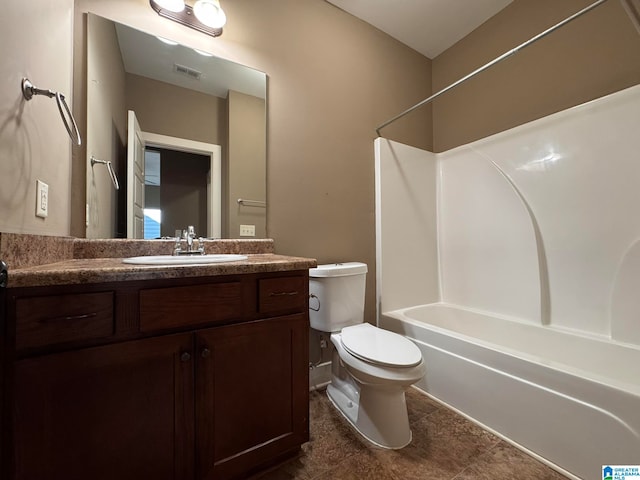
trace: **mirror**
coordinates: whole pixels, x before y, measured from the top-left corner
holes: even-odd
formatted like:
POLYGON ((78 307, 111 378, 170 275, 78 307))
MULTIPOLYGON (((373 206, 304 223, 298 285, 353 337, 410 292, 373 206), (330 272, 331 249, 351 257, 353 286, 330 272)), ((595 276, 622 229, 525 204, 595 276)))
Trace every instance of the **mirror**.
POLYGON ((154 238, 174 235, 175 231, 194 224, 198 235, 211 238, 266 237, 266 77, 264 73, 152 35, 92 14, 87 15, 87 109, 86 158, 87 238, 154 238), (111 162, 116 168, 121 190, 115 188, 104 165, 88 163, 91 157, 111 162), (132 128, 137 120, 139 130, 132 128))

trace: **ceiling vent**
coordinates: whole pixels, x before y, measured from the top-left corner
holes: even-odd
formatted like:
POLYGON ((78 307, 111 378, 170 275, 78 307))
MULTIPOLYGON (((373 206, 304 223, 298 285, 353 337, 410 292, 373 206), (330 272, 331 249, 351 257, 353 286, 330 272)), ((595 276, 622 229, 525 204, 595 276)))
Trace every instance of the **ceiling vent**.
POLYGON ((183 65, 178 64, 174 64, 174 71, 178 73, 186 76, 196 80, 200 80, 202 74, 203 73, 199 71, 183 65))

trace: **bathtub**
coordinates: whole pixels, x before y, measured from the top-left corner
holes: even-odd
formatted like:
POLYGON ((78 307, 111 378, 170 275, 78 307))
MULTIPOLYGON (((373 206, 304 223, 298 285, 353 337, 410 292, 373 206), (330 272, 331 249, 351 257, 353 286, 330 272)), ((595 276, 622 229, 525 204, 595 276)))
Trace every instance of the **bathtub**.
POLYGON ((603 465, 640 465, 640 348, 545 326, 540 326, 438 302, 380 314, 380 327, 408 336, 420 347, 427 364, 427 374, 416 386, 518 446, 532 453, 564 473, 578 479, 601 480, 603 465))

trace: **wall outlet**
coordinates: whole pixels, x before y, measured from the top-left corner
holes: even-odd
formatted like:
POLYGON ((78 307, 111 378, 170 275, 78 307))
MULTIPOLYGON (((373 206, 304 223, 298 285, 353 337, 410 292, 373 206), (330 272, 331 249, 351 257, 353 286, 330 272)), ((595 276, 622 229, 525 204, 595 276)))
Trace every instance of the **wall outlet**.
POLYGON ((46 218, 48 215, 48 185, 40 180, 37 180, 37 185, 36 192, 37 190, 36 203, 36 216, 43 218, 46 218))
POLYGON ((239 235, 242 236, 248 236, 255 237, 255 225, 240 225, 240 230, 239 235))

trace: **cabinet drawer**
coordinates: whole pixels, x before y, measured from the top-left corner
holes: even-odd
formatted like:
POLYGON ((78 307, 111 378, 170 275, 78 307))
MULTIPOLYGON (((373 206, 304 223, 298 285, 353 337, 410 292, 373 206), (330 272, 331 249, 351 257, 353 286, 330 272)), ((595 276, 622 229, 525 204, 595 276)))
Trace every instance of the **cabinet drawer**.
POLYGON ((308 278, 300 276, 264 279, 260 279, 258 289, 258 308, 260 313, 271 313, 293 311, 304 311, 307 305, 308 278))
POLYGON ((237 319, 242 315, 242 284, 238 282, 197 285, 181 287, 174 287, 140 290, 140 331, 146 332, 228 320, 237 319))
POLYGON ((22 298, 17 298, 16 303, 16 349, 30 348, 76 341, 107 337, 114 334, 114 321, 113 314, 114 296, 113 292, 102 292, 98 293, 75 294, 22 298))

